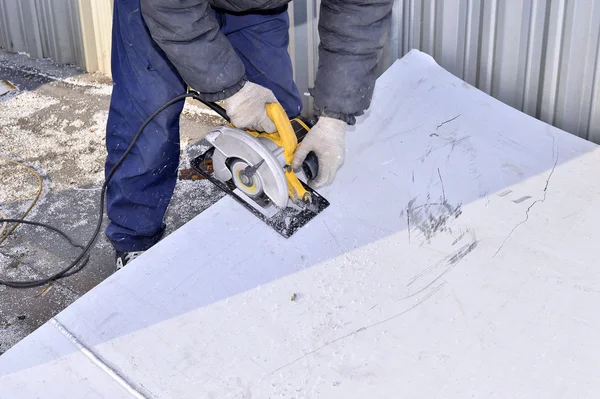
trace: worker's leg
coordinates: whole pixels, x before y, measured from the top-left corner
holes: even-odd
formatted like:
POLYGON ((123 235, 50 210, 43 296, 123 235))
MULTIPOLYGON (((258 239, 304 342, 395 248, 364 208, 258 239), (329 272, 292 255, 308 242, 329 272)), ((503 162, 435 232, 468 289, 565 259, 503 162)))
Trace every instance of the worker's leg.
MULTIPOLYGON (((146 250, 160 239, 164 231, 163 218, 175 187, 179 157, 179 118, 184 102, 180 102, 165 110, 148 125, 131 152, 117 171, 108 186, 107 195, 107 210, 110 221, 106 234, 117 251, 126 252, 146 250)), ((151 38, 141 15, 139 0, 120 0, 114 2, 112 49, 112 72, 114 84, 107 126, 106 143, 108 154, 106 166, 107 173, 127 149, 140 126, 149 115, 173 97, 185 93, 186 87, 182 79, 163 53, 151 38)))
POLYGON ((248 80, 271 89, 290 117, 298 116, 302 109, 302 103, 300 95, 293 79, 292 63, 288 52, 289 36, 289 17, 287 11, 287 5, 276 9, 258 13, 232 14, 218 11, 217 16, 221 23, 222 30, 227 36, 230 42, 244 63, 248 80))

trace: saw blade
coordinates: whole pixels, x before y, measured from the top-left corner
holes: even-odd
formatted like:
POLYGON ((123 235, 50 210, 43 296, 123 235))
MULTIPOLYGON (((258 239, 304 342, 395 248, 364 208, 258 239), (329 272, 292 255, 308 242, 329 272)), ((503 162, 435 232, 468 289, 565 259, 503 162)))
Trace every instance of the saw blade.
POLYGON ((230 168, 235 186, 245 194, 252 198, 262 198, 264 195, 263 184, 262 179, 259 173, 255 173, 252 177, 245 180, 245 176, 242 176, 243 172, 249 167, 248 163, 243 160, 238 159, 231 163, 230 168))
POLYGON ((193 169, 203 176, 222 191, 231 197, 249 211, 266 224, 272 228, 285 238, 289 238, 298 230, 329 206, 329 202, 323 197, 303 182, 301 182, 304 187, 311 195, 311 205, 302 209, 296 209, 289 207, 280 210, 275 214, 271 216, 267 216, 263 214, 248 203, 240 196, 234 192, 235 185, 229 185, 217 179, 208 171, 203 169, 202 166, 208 158, 212 156, 214 149, 213 147, 203 154, 193 159, 190 164, 193 169))

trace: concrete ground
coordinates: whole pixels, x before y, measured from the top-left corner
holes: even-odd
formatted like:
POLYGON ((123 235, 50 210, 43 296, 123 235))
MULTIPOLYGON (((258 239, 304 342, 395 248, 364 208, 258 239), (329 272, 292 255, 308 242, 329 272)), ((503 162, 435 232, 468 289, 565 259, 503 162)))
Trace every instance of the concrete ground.
MULTIPOLYGON (((0 81, 9 80, 17 89, 0 96, 0 156, 23 162, 42 176, 43 186, 41 197, 26 219, 48 223, 65 231, 83 245, 91 235, 97 219, 100 189, 104 177, 105 143, 105 127, 112 83, 106 77, 86 74, 75 68, 58 66, 46 60, 32 60, 25 55, 9 54, 0 50, 0 81)), ((114 251, 102 232, 91 253, 91 258, 87 266, 79 273, 44 287, 29 289, 14 289, 0 286, 0 355, 16 343, 110 275, 114 269, 114 251)), ((64 267, 77 255, 77 251, 59 236, 44 229, 21 225, 0 247, 0 279, 33 279, 47 276, 64 267)), ((24 168, 0 158, 0 212, 19 219, 36 195, 39 185, 35 177, 24 168)), ((169 234, 220 198, 220 193, 206 181, 179 180, 166 217, 169 234)), ((206 109, 187 104, 181 123, 181 169, 189 168, 189 159, 206 148, 201 140, 207 130, 223 121, 206 109)))

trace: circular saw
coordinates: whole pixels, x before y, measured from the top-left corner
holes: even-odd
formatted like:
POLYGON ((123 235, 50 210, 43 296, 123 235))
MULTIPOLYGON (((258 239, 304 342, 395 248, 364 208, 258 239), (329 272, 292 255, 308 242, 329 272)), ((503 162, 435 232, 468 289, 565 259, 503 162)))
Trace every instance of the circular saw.
MULTIPOLYGON (((307 157, 301 170, 294 171, 291 167, 292 161, 299 144, 308 132, 311 124, 298 118, 290 121, 281 105, 277 103, 266 104, 266 112, 277 128, 276 133, 263 133, 239 129, 233 126, 223 126, 214 129, 207 134, 206 139, 211 145, 209 149, 191 162, 192 168, 205 177, 286 238, 290 236, 329 206, 329 202, 319 194, 308 186, 308 182, 318 174, 318 161, 312 152, 307 157)), ((218 113, 225 116, 225 111, 214 104, 210 104, 211 109, 217 107, 218 113)))

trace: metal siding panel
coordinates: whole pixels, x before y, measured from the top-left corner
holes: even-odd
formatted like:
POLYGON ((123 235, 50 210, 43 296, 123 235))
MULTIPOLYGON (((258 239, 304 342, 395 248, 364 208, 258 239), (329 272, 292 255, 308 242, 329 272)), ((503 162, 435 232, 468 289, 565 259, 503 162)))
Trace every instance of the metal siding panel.
POLYGON ((481 8, 481 1, 477 0, 467 0, 466 4, 465 48, 464 53, 465 59, 463 65, 463 79, 472 85, 476 85, 477 83, 479 53, 480 35, 479 33, 481 29, 480 22, 481 8))
POLYGON ((5 6, 5 2, 2 0, 0 0, 0 47, 7 49, 12 47, 10 38, 8 30, 8 20, 9 16, 5 6))
POLYGON ((39 27, 37 23, 37 15, 34 0, 0 0, 4 4, 2 8, 6 15, 4 20, 6 36, 7 48, 9 51, 20 52, 25 52, 29 54, 33 57, 40 58, 44 56, 42 51, 39 27))
POLYGON ((539 93, 541 89, 541 79, 542 57, 543 52, 546 8, 548 5, 546 0, 533 0, 532 3, 529 24, 529 33, 527 43, 527 61, 525 67, 525 79, 522 103, 522 110, 532 116, 537 116, 538 108, 539 93))
POLYGON ((46 30, 47 46, 44 50, 45 56, 51 58, 61 64, 75 64, 81 61, 82 43, 79 35, 80 27, 78 5, 77 1, 67 0, 37 0, 37 6, 40 11, 37 16, 40 18, 40 26, 44 26, 46 30))
POLYGON ((579 33, 574 25, 575 11, 574 2, 567 1, 565 11, 563 39, 559 50, 558 61, 560 65, 559 70, 559 75, 557 87, 557 100, 555 110, 555 124, 560 127, 566 129, 576 127, 575 118, 568 118, 568 103, 565 101, 569 98, 572 100, 578 96, 577 92, 581 87, 570 87, 574 76, 581 76, 581 68, 572 62, 575 56, 581 57, 584 53, 580 45, 576 46, 572 45, 575 36, 579 33))
POLYGON ((561 68, 558 90, 558 98, 556 112, 556 121, 558 126, 583 138, 587 138, 587 134, 592 95, 598 35, 598 27, 600 22, 597 4, 594 8, 594 0, 581 0, 577 2, 569 2, 568 4, 564 39, 562 49, 563 54, 560 58, 561 68))
MULTIPOLYGON (((589 6, 588 10, 589 16, 588 24, 580 26, 587 29, 583 37, 583 44, 586 51, 584 61, 582 64, 584 68, 582 80, 573 82, 573 84, 579 84, 582 88, 582 95, 580 100, 580 104, 575 103, 575 107, 579 110, 579 117, 577 129, 577 134, 589 140, 590 131, 592 127, 590 124, 595 95, 594 86, 596 75, 598 48, 600 40, 600 4, 593 0, 586 2, 589 6), (589 84, 581 84, 581 82, 589 82, 589 84)), ((584 15, 586 11, 585 7, 579 2, 578 7, 584 15)))
POLYGON ((413 18, 411 11, 411 8, 413 0, 406 0, 402 2, 403 6, 403 25, 402 50, 401 54, 403 55, 407 53, 410 49, 412 45, 411 24, 412 26, 413 18))
POLYGON ((79 17, 80 15, 79 4, 78 0, 67 0, 69 4, 67 9, 69 24, 69 34, 72 39, 73 63, 80 66, 85 66, 85 61, 83 40, 81 22, 79 17))
POLYGON ((492 89, 491 94, 502 101, 519 109, 520 104, 517 100, 520 88, 519 69, 521 46, 520 40, 523 36, 521 29, 521 23, 522 13, 518 3, 523 4, 520 0, 507 0, 504 7, 499 7, 497 14, 497 20, 493 63, 492 82, 492 89))
POLYGON ((99 71, 100 69, 98 57, 98 51, 96 44, 94 25, 94 18, 92 6, 90 0, 75 0, 77 4, 79 22, 78 25, 80 29, 81 56, 79 65, 89 71, 99 71))
MULTIPOLYGON (((51 52, 50 48, 51 44, 54 40, 51 36, 52 36, 51 26, 48 26, 48 18, 44 15, 46 14, 46 10, 43 3, 38 0, 36 0, 37 20, 36 21, 40 31, 40 39, 42 50, 44 57, 48 57, 55 58, 50 56, 51 52)), ((58 62, 60 60, 55 60, 58 62)))
POLYGON ((34 58, 48 57, 62 64, 77 64, 91 71, 110 72, 110 37, 112 13, 112 0, 0 0, 0 44, 10 51, 28 52, 34 58))
POLYGON ((589 124, 588 139, 597 143, 600 143, 600 40, 598 40, 598 45, 596 49, 595 74, 594 73, 593 87, 594 87, 592 96, 590 118, 589 124))
POLYGON ((496 38, 497 12, 498 0, 484 1, 483 5, 481 21, 481 42, 480 63, 478 81, 478 85, 480 89, 489 94, 493 93, 493 82, 495 55, 496 38))
POLYGON ((99 71, 110 74, 111 68, 111 61, 112 20, 113 0, 104 0, 100 1, 96 0, 87 0, 91 2, 93 11, 92 14, 93 15, 94 31, 95 36, 99 71))
POLYGON ((39 27, 36 23, 37 17, 37 11, 35 5, 34 0, 22 0, 20 3, 22 12, 20 21, 22 30, 26 41, 27 52, 33 57, 39 58, 43 57, 43 52, 41 44, 41 34, 39 27))
MULTIPOLYGON (((460 77, 462 73, 462 67, 464 56, 464 38, 462 38, 464 26, 460 26, 461 12, 461 0, 445 0, 440 5, 439 10, 441 15, 439 16, 442 22, 439 36, 440 46, 435 49, 439 49, 434 55, 442 66, 450 72, 460 77)), ((438 23, 438 28, 441 26, 438 23)))
MULTIPOLYGON (((62 1, 54 0, 50 6, 46 0, 36 0, 36 7, 38 11, 37 15, 42 39, 42 48, 44 57, 52 59, 59 63, 69 63, 68 58, 60 50, 59 43, 58 30, 64 26, 64 19, 58 20, 55 18, 54 11, 57 8, 62 8, 62 1)), ((59 19, 63 14, 59 14, 59 19)))
POLYGON ((403 54, 402 48, 403 36, 403 0, 395 0, 392 11, 389 44, 389 52, 384 55, 384 59, 382 60, 386 65, 390 65, 403 54))
POLYGON ((543 84, 539 116, 544 121, 551 124, 554 124, 559 81, 560 59, 566 11, 566 0, 556 0, 550 2, 547 19, 547 29, 544 59, 543 62, 544 67, 543 72, 543 84))
POLYGON ((409 36, 410 44, 410 48, 421 48, 422 39, 421 29, 423 2, 427 0, 409 0, 410 10, 410 31, 409 36))
MULTIPOLYGON (((511 65, 513 74, 515 74, 516 80, 507 75, 505 81, 514 81, 515 86, 512 93, 506 93, 506 96, 510 99, 505 102, 520 110, 523 110, 523 100, 525 93, 525 85, 527 78, 527 66, 529 61, 528 52, 528 46, 530 35, 532 11, 532 6, 531 1, 523 2, 519 0, 512 0, 510 9, 512 13, 508 14, 508 19, 504 25, 509 31, 513 31, 510 26, 515 26, 516 35, 505 36, 515 40, 513 45, 517 45, 511 65)), ((508 48, 511 48, 511 44, 507 41, 508 48)), ((501 85, 498 89, 502 89, 501 85)))
POLYGON ((464 79, 465 69, 465 65, 467 57, 467 43, 469 42, 468 35, 469 26, 468 25, 468 9, 469 5, 467 0, 460 0, 457 6, 457 38, 456 61, 456 75, 463 79, 464 79))
MULTIPOLYGON (((506 103, 529 114, 584 137, 589 136, 600 118, 598 94, 600 90, 598 52, 600 36, 600 0, 569 2, 565 0, 460 0, 395 0, 393 24, 402 22, 402 26, 393 26, 390 39, 390 53, 384 59, 383 66, 390 64, 415 47, 432 55, 443 67, 506 103)), ((597 142, 600 133, 594 133, 597 142)))
POLYGON ((436 42, 436 9, 437 11, 436 0, 425 0, 422 5, 421 20, 416 24, 421 28, 420 37, 421 37, 419 49, 431 55, 435 54, 436 42))
MULTIPOLYGON (((395 0, 392 15, 392 27, 379 68, 380 72, 415 47, 433 56, 443 67, 486 92, 525 112, 573 133, 600 143, 600 0, 395 0)), ((91 71, 110 73, 110 55, 112 0, 0 0, 0 45, 12 51, 25 51, 36 57, 48 56, 62 63, 76 63, 91 71)), ((320 6, 319 0, 296 0, 291 4, 290 48, 297 85, 304 95, 313 84, 318 66, 318 34, 317 23, 320 6)), ((312 110, 312 99, 304 97, 305 111, 312 110)))

